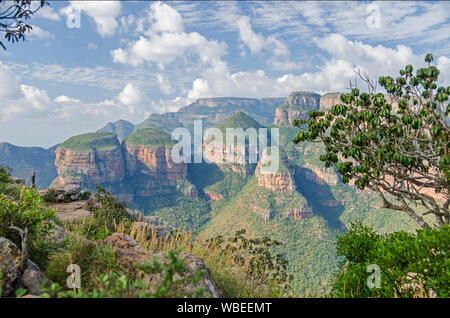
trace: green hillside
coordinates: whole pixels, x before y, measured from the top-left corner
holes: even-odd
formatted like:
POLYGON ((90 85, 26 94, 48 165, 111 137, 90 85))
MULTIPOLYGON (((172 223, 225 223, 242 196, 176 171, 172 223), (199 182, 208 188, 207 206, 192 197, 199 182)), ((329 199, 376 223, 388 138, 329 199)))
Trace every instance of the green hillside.
POLYGON ((58 148, 64 148, 69 149, 73 151, 83 151, 102 150, 106 151, 115 149, 116 147, 121 146, 115 134, 110 132, 98 132, 96 133, 89 133, 75 136, 70 138, 58 146, 58 148))
POLYGON ((259 123, 249 116, 243 112, 239 111, 234 114, 226 118, 214 126, 218 128, 225 133, 226 132, 226 128, 243 128, 241 129, 253 128, 257 129, 262 127, 259 123))
POLYGON ((155 146, 173 146, 177 142, 171 139, 171 135, 164 131, 152 128, 144 128, 133 132, 126 140, 126 144, 132 145, 155 146))

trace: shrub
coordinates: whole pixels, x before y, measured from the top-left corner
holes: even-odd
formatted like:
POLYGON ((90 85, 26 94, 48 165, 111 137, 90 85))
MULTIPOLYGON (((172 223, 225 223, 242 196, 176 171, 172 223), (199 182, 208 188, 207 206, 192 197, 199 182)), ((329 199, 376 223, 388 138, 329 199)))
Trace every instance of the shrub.
POLYGON ((4 167, 4 166, 0 164, 0 183, 8 183, 10 182, 10 178, 11 168, 7 167, 4 167))
POLYGON ((339 237, 337 243, 337 254, 344 257, 334 285, 333 296, 340 297, 429 297, 435 295, 439 297, 449 297, 450 263, 448 256, 450 244, 450 226, 445 226, 439 229, 433 228, 417 230, 415 234, 404 232, 398 232, 382 235, 377 234, 371 229, 359 223, 354 223, 346 234, 339 237), (380 267, 380 288, 369 288, 367 283, 369 276, 372 272, 367 270, 372 263, 380 267))
POLYGON ((21 191, 18 203, 9 199, 4 195, 0 193, 0 225, 0 235, 8 238, 20 246, 21 240, 18 234, 5 228, 10 227, 11 217, 13 222, 14 226, 28 230, 28 246, 30 250, 30 257, 37 263, 41 263, 45 257, 49 247, 43 242, 42 237, 48 234, 52 228, 55 220, 55 214, 54 210, 45 206, 43 196, 39 194, 36 190, 24 186, 21 191))

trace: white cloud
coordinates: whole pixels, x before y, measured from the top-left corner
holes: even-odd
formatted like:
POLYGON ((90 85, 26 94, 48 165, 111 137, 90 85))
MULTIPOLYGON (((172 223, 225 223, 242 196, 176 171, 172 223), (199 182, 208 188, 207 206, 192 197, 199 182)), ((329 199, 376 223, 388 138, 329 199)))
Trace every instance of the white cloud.
MULTIPOLYGON (((154 63, 162 67, 178 58, 191 54, 198 56, 203 63, 207 63, 224 55, 226 51, 226 44, 213 40, 208 40, 197 32, 187 33, 183 31, 181 16, 176 10, 167 5, 156 2, 151 5, 149 14, 150 28, 145 32, 145 36, 141 35, 138 40, 133 42, 126 48, 121 48, 111 51, 113 61, 117 63, 129 64, 135 66, 145 62, 150 63, 154 63)), ((144 26, 140 27, 144 32, 144 26)))
POLYGON ((80 100, 78 99, 72 98, 65 95, 62 95, 58 96, 53 100, 58 103, 75 102, 80 102, 80 100))
MULTIPOLYGON (((36 15, 37 17, 50 20, 57 21, 61 20, 61 18, 58 14, 51 6, 47 5, 40 9, 39 9, 36 15)), ((35 2, 36 4, 38 3, 36 2, 35 2)))
POLYGON ((238 19, 237 24, 239 31, 240 38, 253 54, 260 52, 265 45, 266 40, 262 35, 254 32, 251 27, 249 19, 247 16, 243 16, 238 19))
MULTIPOLYGON (((225 62, 221 61, 216 63, 204 72, 201 77, 194 80, 187 97, 190 101, 202 97, 232 96, 245 97, 283 97, 295 90, 307 90, 319 92, 325 92, 346 91, 349 81, 357 78, 355 71, 360 70, 367 73, 373 80, 377 80, 379 76, 386 75, 396 76, 400 70, 407 64, 413 64, 415 68, 424 66, 423 57, 414 54, 411 48, 401 45, 393 49, 379 45, 375 46, 368 45, 358 41, 351 41, 341 35, 333 34, 329 36, 313 40, 320 48, 328 52, 331 57, 325 60, 322 66, 318 67, 318 71, 306 72, 296 75, 288 73, 271 79, 262 69, 252 72, 231 72, 225 62)), ((450 59, 444 56, 437 58, 438 67, 444 70, 450 69, 450 59)), ((450 85, 450 78, 441 77, 441 85, 450 85)))
POLYGON ((157 80, 159 84, 159 87, 162 92, 167 95, 172 93, 172 89, 170 84, 168 80, 164 75, 160 74, 157 75, 157 80))
POLYGON ((12 99, 17 98, 20 94, 20 89, 17 75, 12 71, 5 65, 0 62, 0 83, 2 83, 0 86, 0 100, 5 99, 12 99))
POLYGON ((41 39, 54 39, 55 37, 51 32, 44 30, 38 26, 34 25, 32 25, 32 30, 29 32, 28 37, 32 39, 34 38, 41 39))
POLYGON ((96 24, 98 33, 104 37, 109 37, 114 35, 116 30, 119 25, 117 19, 121 12, 121 5, 120 1, 70 1, 69 6, 61 9, 60 13, 66 16, 70 16, 75 10, 84 12, 94 20, 96 24))
POLYGON ((160 2, 155 2, 151 7, 150 13, 151 29, 152 32, 160 32, 183 33, 184 29, 181 16, 179 12, 168 5, 160 2))

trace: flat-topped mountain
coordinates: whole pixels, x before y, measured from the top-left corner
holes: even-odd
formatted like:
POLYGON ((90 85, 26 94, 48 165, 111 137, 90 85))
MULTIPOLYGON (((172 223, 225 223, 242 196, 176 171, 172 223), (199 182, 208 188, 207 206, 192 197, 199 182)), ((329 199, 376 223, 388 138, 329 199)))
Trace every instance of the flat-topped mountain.
POLYGON ((174 180, 185 178, 187 173, 186 163, 173 163, 171 155, 171 150, 175 142, 168 133, 157 129, 149 128, 144 128, 136 131, 125 140, 123 149, 127 168, 128 175, 144 174, 155 177, 159 179, 174 180))
POLYGON ((96 132, 111 132, 117 135, 117 136, 120 142, 121 141, 125 139, 131 134, 135 127, 133 124, 125 120, 119 120, 117 121, 112 123, 108 123, 103 127, 96 132))
POLYGON ((167 132, 151 128, 145 128, 136 131, 120 144, 116 135, 110 132, 101 132, 78 135, 70 138, 57 147, 55 164, 58 172, 58 178, 54 181, 54 186, 64 187, 70 184, 76 184, 82 187, 88 187, 96 184, 121 182, 125 178, 143 174, 158 179, 162 182, 166 180, 177 180, 186 177, 186 163, 176 164, 171 160, 170 152, 172 147, 175 143, 167 132))
POLYGON ((122 180, 125 174, 122 149, 117 137, 114 133, 108 132, 100 132, 98 133, 91 133, 75 136, 70 138, 58 146, 55 151, 56 155, 55 163, 58 173, 58 177, 54 182, 54 186, 64 187, 70 184, 75 184, 83 186, 90 184, 94 184, 118 180, 122 180))

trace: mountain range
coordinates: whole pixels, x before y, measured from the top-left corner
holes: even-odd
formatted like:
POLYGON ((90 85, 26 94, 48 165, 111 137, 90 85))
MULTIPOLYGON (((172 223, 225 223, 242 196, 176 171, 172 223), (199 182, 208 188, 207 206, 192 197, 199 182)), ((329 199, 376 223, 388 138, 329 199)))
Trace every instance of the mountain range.
MULTIPOLYGON (((190 227, 204 237, 233 234, 236 230, 245 229, 252 236, 269 236, 283 243, 277 250, 289 261, 289 269, 295 275, 293 284, 297 292, 321 295, 329 290, 332 278, 339 262, 334 249, 337 235, 345 230, 351 222, 362 221, 382 233, 400 230, 411 230, 416 226, 401 214, 380 208, 381 202, 374 194, 341 182, 338 173, 332 168, 325 169, 319 159, 322 149, 315 144, 305 143, 297 145, 292 142, 298 130, 290 125, 293 119, 307 118, 309 110, 328 109, 339 101, 339 93, 321 95, 311 92, 294 92, 286 98, 253 99, 249 98, 208 98, 200 99, 176 112, 154 114, 136 126, 123 120, 108 124, 97 131, 75 136, 50 149, 18 147, 8 144, 0 144, 0 163, 12 166, 14 175, 25 178, 36 170, 39 187, 64 187, 73 184, 93 190, 98 183, 132 208, 140 210, 147 215, 156 215, 175 227, 190 227), (204 127, 214 127, 223 131, 227 128, 278 128, 280 137, 279 169, 273 174, 262 174, 263 163, 175 163, 170 156, 174 143, 169 133, 179 126, 193 131, 193 120, 202 120, 204 127)), ((205 140, 202 149, 211 150, 212 144, 205 140)), ((223 149, 224 153, 237 149, 223 149)))

